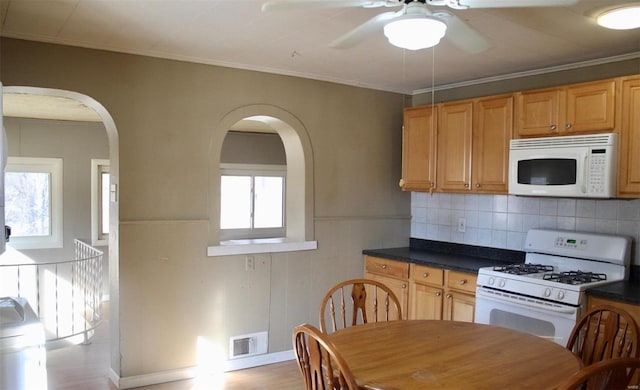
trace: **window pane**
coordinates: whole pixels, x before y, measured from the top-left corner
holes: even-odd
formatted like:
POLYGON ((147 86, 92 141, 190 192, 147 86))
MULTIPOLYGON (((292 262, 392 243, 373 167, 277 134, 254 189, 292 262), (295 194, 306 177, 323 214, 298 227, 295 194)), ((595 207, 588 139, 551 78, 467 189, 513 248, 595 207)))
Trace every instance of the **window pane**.
POLYGON ((101 179, 100 186, 101 186, 100 197, 101 195, 100 208, 101 235, 107 235, 109 232, 109 195, 110 197, 109 186, 110 178, 108 172, 100 172, 101 179))
POLYGON ((255 176, 254 228, 274 228, 283 226, 283 177, 267 177, 255 176))
POLYGON ((47 236, 51 234, 50 217, 50 196, 51 192, 50 187, 50 177, 49 173, 28 172, 5 172, 5 206, 6 224, 12 227, 12 236, 47 236))
POLYGON ((251 227, 251 176, 229 176, 225 175, 221 177, 221 229, 247 229, 251 227))

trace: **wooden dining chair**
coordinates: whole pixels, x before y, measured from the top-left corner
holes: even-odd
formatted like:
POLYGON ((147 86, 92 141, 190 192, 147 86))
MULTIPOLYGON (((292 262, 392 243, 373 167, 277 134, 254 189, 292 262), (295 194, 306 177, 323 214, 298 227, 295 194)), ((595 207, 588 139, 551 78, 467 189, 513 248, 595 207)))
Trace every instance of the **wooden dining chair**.
POLYGON ((638 384, 635 373, 640 367, 640 359, 636 358, 614 358, 601 361, 585 367, 568 378, 566 382, 556 390, 574 390, 578 389, 585 390, 615 390, 638 389, 638 384))
POLYGON ((579 320, 574 327, 569 337, 566 347, 582 360, 584 365, 587 366, 607 359, 629 357, 638 358, 638 344, 639 332, 637 324, 631 315, 622 309, 607 305, 602 305, 587 311, 579 320))
POLYGON ((395 294, 384 284, 375 280, 367 279, 351 279, 338 283, 327 292, 320 305, 319 321, 321 332, 330 333, 351 326, 372 322, 378 322, 402 319, 402 312, 400 302, 395 294), (330 322, 331 329, 326 323, 330 322))
POLYGON ((309 324, 304 324, 294 327, 293 339, 294 351, 296 356, 296 360, 304 380, 306 390, 360 390, 347 364, 327 336, 315 327, 309 324))

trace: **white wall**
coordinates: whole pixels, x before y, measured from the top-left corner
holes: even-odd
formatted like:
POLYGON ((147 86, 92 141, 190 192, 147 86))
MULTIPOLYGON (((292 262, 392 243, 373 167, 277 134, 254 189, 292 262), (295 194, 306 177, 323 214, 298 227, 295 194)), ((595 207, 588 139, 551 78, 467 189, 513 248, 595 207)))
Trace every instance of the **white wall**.
POLYGON ((411 226, 411 237, 483 246, 522 250, 526 233, 529 229, 536 228, 558 229, 627 235, 633 238, 634 244, 632 259, 633 264, 640 265, 640 249, 637 244, 640 237, 640 199, 628 200, 604 200, 524 197, 505 195, 492 195, 429 193, 413 192, 411 202, 412 221, 411 226), (465 218, 466 228, 464 233, 458 231, 459 218, 465 218))

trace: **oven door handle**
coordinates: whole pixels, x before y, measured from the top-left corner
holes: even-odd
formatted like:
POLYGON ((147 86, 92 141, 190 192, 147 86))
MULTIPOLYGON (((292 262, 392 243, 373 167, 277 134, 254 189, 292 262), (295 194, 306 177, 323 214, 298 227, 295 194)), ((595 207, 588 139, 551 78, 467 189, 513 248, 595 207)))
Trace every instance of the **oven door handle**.
POLYGON ((571 314, 575 313, 576 308, 572 307, 561 307, 549 305, 539 304, 525 300, 513 299, 508 297, 502 296, 498 297, 481 289, 477 289, 476 296, 481 296, 486 299, 492 300, 498 302, 508 302, 513 303, 519 305, 526 306, 540 310, 546 310, 564 314, 571 314))

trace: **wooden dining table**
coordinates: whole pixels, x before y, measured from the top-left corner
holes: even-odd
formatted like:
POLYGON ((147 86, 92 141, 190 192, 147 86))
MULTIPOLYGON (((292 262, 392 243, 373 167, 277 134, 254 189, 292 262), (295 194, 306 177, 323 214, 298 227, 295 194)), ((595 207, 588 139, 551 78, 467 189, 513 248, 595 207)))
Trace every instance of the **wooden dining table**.
POLYGON ((582 367, 581 360, 565 348, 549 340, 511 329, 481 324, 439 320, 403 320, 397 321, 371 323, 345 328, 329 335, 329 337, 348 364, 359 385, 365 389, 406 390, 429 389, 489 389, 493 390, 516 389, 554 389, 582 367))

